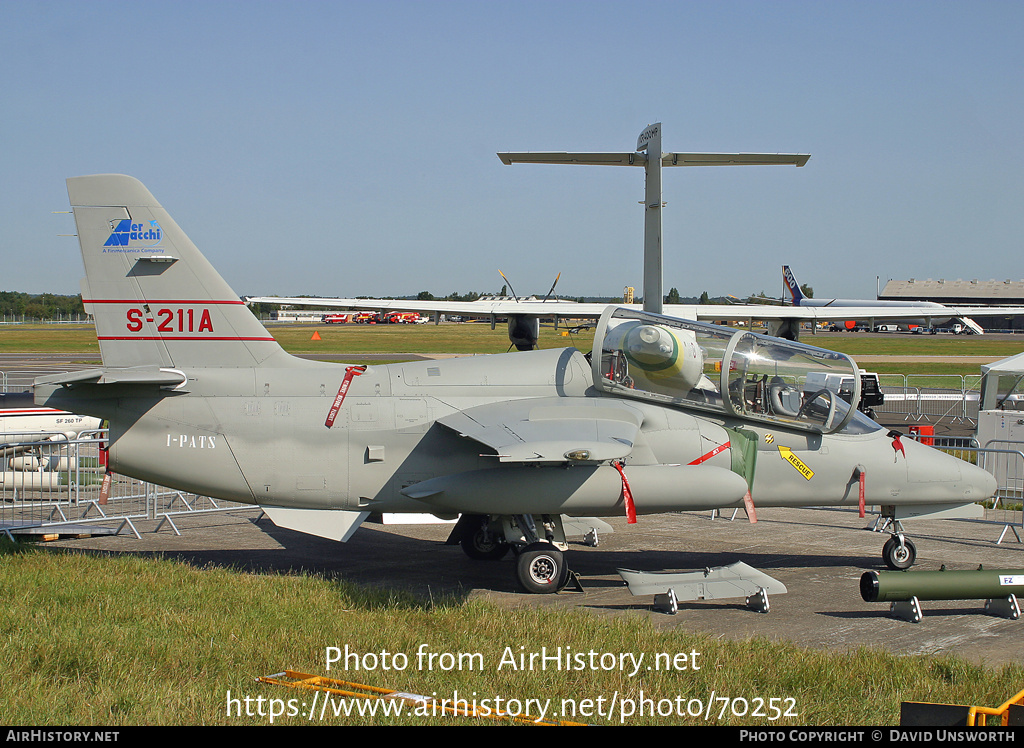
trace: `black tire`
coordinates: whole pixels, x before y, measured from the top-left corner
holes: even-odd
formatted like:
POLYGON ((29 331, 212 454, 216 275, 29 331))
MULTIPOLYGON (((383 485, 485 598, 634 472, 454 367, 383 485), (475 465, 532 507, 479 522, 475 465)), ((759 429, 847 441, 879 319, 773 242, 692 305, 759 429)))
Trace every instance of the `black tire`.
POLYGON ((882 555, 884 561, 889 568, 895 570, 905 570, 910 568, 916 562, 916 547, 912 541, 905 538, 902 547, 897 538, 891 537, 885 544, 883 548, 882 555))
POLYGON ((467 557, 476 560, 499 560, 507 554, 510 548, 509 544, 493 534, 486 532, 485 527, 482 523, 475 531, 465 533, 459 543, 467 557))
POLYGON ((516 564, 518 581, 526 591, 537 594, 547 594, 556 592, 564 587, 568 579, 568 568, 565 562, 563 553, 550 543, 538 542, 529 545, 519 553, 516 564))

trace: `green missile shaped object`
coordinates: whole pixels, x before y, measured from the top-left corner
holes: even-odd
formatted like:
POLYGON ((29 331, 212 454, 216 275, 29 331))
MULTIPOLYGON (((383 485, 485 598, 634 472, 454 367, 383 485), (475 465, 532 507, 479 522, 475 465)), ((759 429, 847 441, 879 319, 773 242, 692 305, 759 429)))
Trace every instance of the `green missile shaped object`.
POLYGON ((1024 569, 982 569, 963 571, 951 571, 944 568, 938 571, 867 571, 860 578, 860 589, 863 600, 867 602, 891 602, 908 601, 915 597, 919 600, 953 600, 1006 598, 1011 595, 1024 597, 1024 569))

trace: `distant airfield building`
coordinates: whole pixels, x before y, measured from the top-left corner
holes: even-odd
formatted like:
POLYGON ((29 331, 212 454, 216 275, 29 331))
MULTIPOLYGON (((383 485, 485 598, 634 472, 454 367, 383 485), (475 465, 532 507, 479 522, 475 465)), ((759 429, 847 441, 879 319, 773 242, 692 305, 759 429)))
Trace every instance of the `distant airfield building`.
MULTIPOLYGON (((977 280, 920 280, 912 278, 908 280, 889 280, 879 296, 879 300, 914 301, 929 301, 950 305, 1024 306, 1024 281, 998 280, 981 281, 977 280)), ((978 318, 974 320, 987 330, 1024 330, 1024 316, 978 318)))
POLYGON ((280 310, 270 311, 270 321, 282 322, 318 323, 322 321, 325 316, 337 314, 336 310, 298 310, 284 305, 280 310))

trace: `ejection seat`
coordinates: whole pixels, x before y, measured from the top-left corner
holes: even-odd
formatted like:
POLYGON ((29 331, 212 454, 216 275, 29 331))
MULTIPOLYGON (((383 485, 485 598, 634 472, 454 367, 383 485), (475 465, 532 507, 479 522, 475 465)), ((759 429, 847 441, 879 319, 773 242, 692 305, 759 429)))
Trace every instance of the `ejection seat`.
POLYGON ((794 417, 798 417, 802 403, 802 395, 800 390, 785 382, 781 377, 776 376, 769 382, 768 390, 772 411, 776 414, 794 417))

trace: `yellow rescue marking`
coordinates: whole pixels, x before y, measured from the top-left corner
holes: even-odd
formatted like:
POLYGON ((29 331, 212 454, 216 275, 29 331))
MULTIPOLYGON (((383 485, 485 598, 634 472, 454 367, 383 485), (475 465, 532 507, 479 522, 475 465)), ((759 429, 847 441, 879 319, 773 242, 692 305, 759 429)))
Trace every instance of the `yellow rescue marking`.
POLYGON ((771 444, 774 440, 774 436, 771 434, 766 434, 764 438, 766 444, 771 444))
POLYGON ((790 448, 781 445, 778 447, 781 458, 792 464, 795 469, 809 481, 813 478, 814 472, 801 460, 797 456, 793 454, 790 448))

